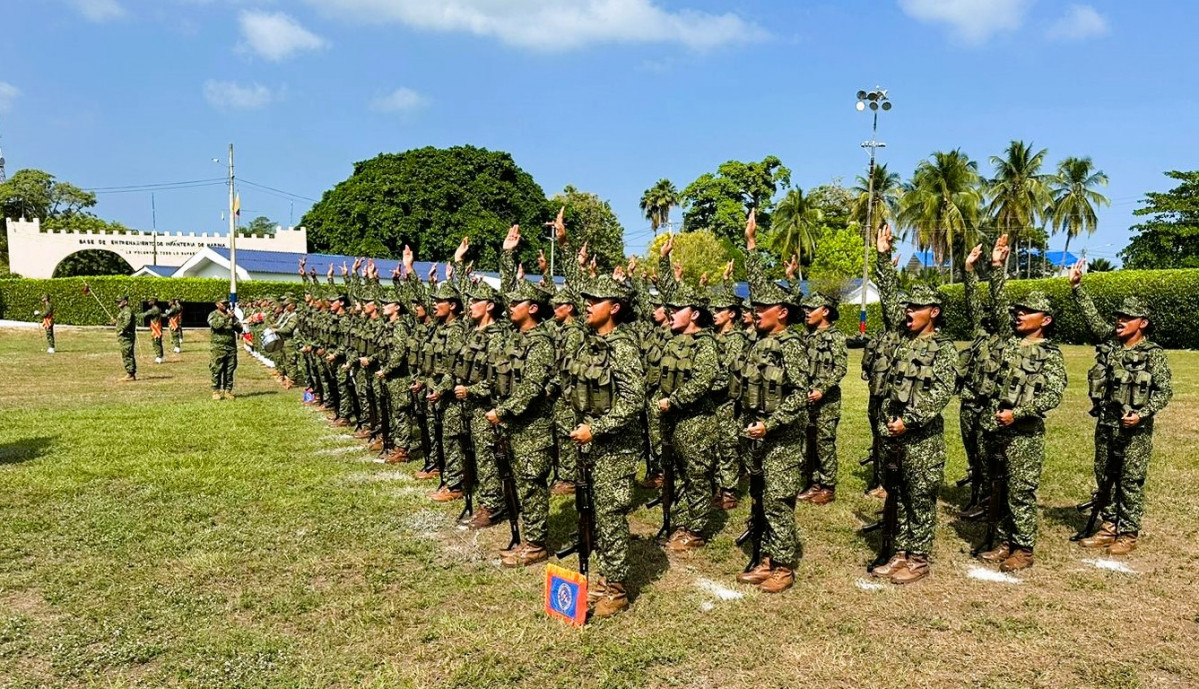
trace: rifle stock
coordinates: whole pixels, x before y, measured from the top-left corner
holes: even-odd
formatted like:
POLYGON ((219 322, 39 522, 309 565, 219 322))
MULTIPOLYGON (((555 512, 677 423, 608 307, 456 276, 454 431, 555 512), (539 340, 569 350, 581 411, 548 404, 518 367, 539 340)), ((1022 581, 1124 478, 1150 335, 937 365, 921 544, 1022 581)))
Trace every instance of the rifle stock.
MULTIPOLYGON (((1122 474, 1128 440, 1127 432, 1118 425, 1110 445, 1102 484, 1097 493, 1089 502, 1090 513, 1087 522, 1083 528, 1069 538, 1076 542, 1096 533, 1100 516, 1117 498, 1117 493, 1120 489, 1120 478, 1122 474)), ((1117 509, 1114 516, 1118 520, 1119 514, 1117 509)))
POLYGON ((751 557, 744 571, 748 572, 756 567, 761 563, 762 552, 762 542, 766 527, 764 499, 764 483, 763 464, 764 442, 761 438, 749 440, 751 458, 750 469, 750 483, 749 487, 752 500, 752 504, 750 516, 746 529, 735 541, 738 546, 752 540, 751 557))
POLYGON ((882 480, 887 493, 883 511, 883 520, 867 526, 873 530, 882 529, 878 554, 867 567, 869 572, 889 561, 894 554, 894 541, 898 524, 898 506, 901 488, 901 468, 905 460, 905 449, 902 443, 893 441, 884 445, 888 451, 883 466, 882 480))
MULTIPOLYGON (((470 424, 470 410, 465 401, 458 401, 462 416, 458 437, 463 457, 463 477, 464 507, 459 517, 460 521, 473 514, 473 501, 477 472, 477 463, 470 424)), ((441 459, 444 467, 444 458, 441 459)))
POLYGON ((516 483, 512 467, 512 458, 509 440, 499 425, 493 427, 494 436, 493 441, 493 452, 500 478, 510 530, 510 541, 507 549, 510 550, 521 544, 518 519, 520 508, 516 483))
POLYGON ((579 571, 584 577, 588 574, 590 556, 593 550, 594 526, 593 481, 589 444, 580 446, 578 462, 578 474, 575 495, 576 510, 578 515, 578 530, 573 544, 557 552, 556 557, 561 560, 577 552, 579 559, 579 571))

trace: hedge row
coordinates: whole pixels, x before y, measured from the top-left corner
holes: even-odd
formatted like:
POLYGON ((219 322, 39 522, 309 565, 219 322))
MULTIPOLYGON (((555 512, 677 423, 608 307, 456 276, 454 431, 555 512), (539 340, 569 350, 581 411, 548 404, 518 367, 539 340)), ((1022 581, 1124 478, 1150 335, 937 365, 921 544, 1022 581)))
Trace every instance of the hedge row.
MULTIPOLYGON (((178 298, 185 301, 211 302, 227 293, 228 282, 220 279, 170 279, 114 277, 36 279, 0 279, 0 319, 34 321, 33 311, 40 308, 40 296, 46 292, 52 296, 58 323, 81 325, 103 325, 109 320, 95 299, 82 291, 85 281, 111 310, 115 297, 125 294, 136 304, 151 296, 161 299, 178 298)), ((1151 307, 1154 317, 1154 340, 1168 348, 1199 349, 1199 270, 1154 270, 1150 271, 1119 271, 1087 275, 1085 282, 1101 313, 1111 314, 1126 296, 1135 295, 1151 307)), ((1033 289, 1045 291, 1054 307, 1058 341, 1070 344, 1093 344, 1092 338, 1076 306, 1066 278, 1008 281, 1009 294, 1015 300, 1033 289)), ((963 288, 961 284, 940 287, 945 303, 945 326, 950 335, 959 340, 970 338, 964 311, 963 288)), ((249 281, 239 284, 239 298, 246 300, 301 291, 303 286, 295 283, 249 281)), ((857 304, 843 304, 839 326, 848 334, 858 333, 858 308, 857 304)), ((867 310, 869 331, 876 332, 881 326, 879 304, 869 304, 867 310)), ((984 282, 980 294, 985 300, 987 292, 984 282)))
MULTIPOLYGON (((37 321, 32 312, 41 308, 40 295, 50 294, 57 323, 75 325, 107 325, 110 319, 104 312, 104 307, 114 313, 118 296, 127 296, 135 307, 153 295, 160 301, 178 298, 183 301, 211 303, 228 294, 229 282, 223 279, 130 277, 124 276, 40 279, 0 279, 0 318, 21 321, 37 321), (84 292, 85 282, 103 304, 103 308, 92 295, 84 292)), ((286 292, 301 293, 304 287, 297 283, 246 281, 238 284, 238 300, 246 301, 268 296, 280 296, 286 292)))

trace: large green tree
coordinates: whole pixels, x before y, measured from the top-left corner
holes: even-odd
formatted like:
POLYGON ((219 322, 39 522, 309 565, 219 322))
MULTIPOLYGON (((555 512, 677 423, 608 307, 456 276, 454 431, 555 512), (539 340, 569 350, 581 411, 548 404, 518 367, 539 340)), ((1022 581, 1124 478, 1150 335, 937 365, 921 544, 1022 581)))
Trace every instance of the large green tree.
POLYGON ((464 234, 471 238, 472 249, 469 255, 479 267, 496 268, 502 240, 512 223, 526 228, 519 259, 530 263, 545 244, 540 227, 553 216, 543 190, 507 153, 466 146, 443 149, 431 147, 384 155, 356 163, 351 176, 325 193, 303 218, 312 249, 337 253, 399 257, 405 244, 410 245, 421 260, 443 260, 450 257, 464 234))
POLYGON ((669 179, 662 178, 655 185, 644 192, 640 202, 640 208, 644 216, 651 224, 651 229, 655 236, 661 227, 668 226, 670 222, 669 218, 671 209, 680 203, 679 191, 669 179))
POLYGON ((1015 248, 1010 255, 1012 260, 1019 261, 1021 244, 1029 247, 1048 218, 1051 207, 1050 183, 1052 176, 1042 172, 1048 149, 1033 150, 1030 145, 1018 140, 1012 140, 1002 156, 991 156, 990 161, 995 170, 995 176, 989 181, 987 193, 989 200, 987 212, 997 232, 1008 235, 1010 245, 1015 248))
POLYGON ((914 231, 916 245, 922 249, 932 249, 938 265, 943 265, 947 257, 951 268, 951 281, 956 246, 967 246, 976 242, 982 202, 977 164, 958 149, 947 152, 937 152, 919 164, 903 195, 898 218, 902 225, 914 231))
MULTIPOLYGON (((550 206, 554 209, 565 207, 564 219, 568 233, 580 247, 586 241, 589 255, 595 257, 598 268, 607 271, 624 263, 625 257, 623 239, 624 230, 609 203, 592 193, 581 191, 569 185, 550 200, 550 206)), ((570 260, 567 256, 559 260, 570 260)))
POLYGON ((758 162, 729 161, 720 165, 716 173, 704 173, 681 192, 684 208, 684 231, 709 229, 719 238, 735 242, 740 241, 748 211, 756 208, 759 228, 764 233, 770 229, 775 194, 781 188, 789 186, 791 172, 776 156, 769 156, 758 162))
POLYGON ((903 192, 903 186, 899 174, 889 171, 886 164, 877 164, 873 171, 873 186, 867 176, 857 176, 856 184, 850 191, 852 195, 850 218, 862 227, 867 227, 868 217, 873 212, 873 224, 870 228, 870 242, 875 234, 884 224, 895 224, 903 192), (873 209, 869 204, 873 193, 873 209))
POLYGON ((238 227, 239 232, 249 233, 257 235, 275 235, 276 223, 266 216, 256 216, 247 225, 238 227))
POLYGON ((1133 215, 1148 218, 1129 229, 1136 234, 1120 253, 1126 269, 1142 269, 1199 268, 1199 171, 1169 171, 1164 174, 1180 183, 1168 192, 1148 192, 1142 202, 1144 206, 1135 210, 1133 215))
POLYGON ((1070 241, 1084 231, 1089 235, 1094 233, 1098 223, 1096 207, 1110 205, 1109 198, 1096 191, 1096 187, 1107 186, 1108 178, 1104 172, 1096 169, 1090 157, 1081 158, 1069 157, 1059 163, 1058 172, 1050 180, 1052 199, 1049 216, 1055 233, 1065 233, 1066 239, 1062 260, 1064 268, 1070 241))
MULTIPOLYGON (((671 263, 683 266, 683 280, 691 284, 698 284, 700 277, 706 273, 713 284, 719 281, 723 271, 728 262, 737 258, 729 249, 728 245, 719 240, 712 232, 704 230, 674 234, 673 247, 671 254, 671 263)), ((661 248, 668 236, 664 233, 655 238, 642 261, 647 269, 656 270, 661 248)))
MULTIPOLYGON (((770 231, 764 237, 763 244, 785 260, 798 255, 801 270, 805 258, 812 259, 816 245, 816 235, 823 225, 824 217, 820 207, 798 187, 792 187, 777 205, 770 231)), ((802 280, 802 272, 796 278, 802 280)))
MULTIPOLYGON (((91 216, 88 210, 96 205, 96 195, 67 182, 57 181, 53 175, 37 169, 22 169, 0 184, 0 218, 40 218, 46 226, 51 225, 49 221, 91 216)), ((7 232, 0 232, 0 273, 7 273, 8 257, 7 232)))

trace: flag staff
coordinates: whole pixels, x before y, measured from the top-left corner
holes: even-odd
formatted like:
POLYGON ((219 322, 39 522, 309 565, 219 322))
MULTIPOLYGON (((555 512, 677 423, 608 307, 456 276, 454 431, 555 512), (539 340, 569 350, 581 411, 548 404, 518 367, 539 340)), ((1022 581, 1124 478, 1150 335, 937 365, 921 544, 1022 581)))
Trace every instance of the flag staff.
POLYGON ((235 193, 234 178, 233 144, 229 143, 228 155, 229 217, 230 280, 229 297, 231 310, 237 307, 237 289, 236 278, 237 274, 236 253, 236 240, 237 220, 240 212, 239 201, 235 193))

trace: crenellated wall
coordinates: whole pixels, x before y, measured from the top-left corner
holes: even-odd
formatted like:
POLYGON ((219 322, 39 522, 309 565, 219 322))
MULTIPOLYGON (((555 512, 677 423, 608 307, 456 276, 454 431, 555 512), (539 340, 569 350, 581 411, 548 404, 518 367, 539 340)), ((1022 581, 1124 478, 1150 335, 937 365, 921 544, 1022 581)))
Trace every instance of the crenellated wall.
MULTIPOLYGON (((31 278, 50 278, 59 262, 68 256, 81 250, 96 249, 112 251, 126 260, 135 271, 146 265, 180 266, 198 251, 207 247, 228 246, 228 236, 203 233, 175 233, 130 231, 126 233, 42 229, 39 219, 6 219, 10 271, 31 278)), ((307 236, 305 227, 286 228, 278 227, 274 235, 258 236, 241 233, 236 237, 238 248, 299 253, 307 253, 307 236)))

